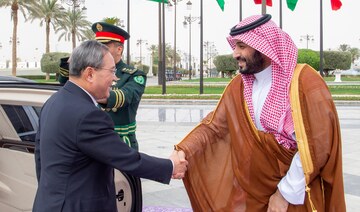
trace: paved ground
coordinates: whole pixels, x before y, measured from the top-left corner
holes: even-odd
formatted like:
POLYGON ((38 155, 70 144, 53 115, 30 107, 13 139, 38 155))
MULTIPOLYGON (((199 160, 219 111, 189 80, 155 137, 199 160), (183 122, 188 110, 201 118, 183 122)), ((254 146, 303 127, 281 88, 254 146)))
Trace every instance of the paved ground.
MULTIPOLYGON (((172 151, 173 145, 177 143, 209 112, 215 107, 215 104, 200 105, 189 103, 182 105, 160 105, 162 104, 155 105, 144 102, 140 106, 138 113, 138 127, 137 129, 139 141, 140 151, 163 157, 168 157, 172 151)), ((343 144, 343 166, 347 207, 347 211, 359 211, 360 205, 360 159, 358 156, 360 153, 360 106, 347 106, 342 104, 337 106, 340 119, 343 144)), ((164 185, 147 180, 143 180, 144 211, 191 211, 191 206, 182 182, 178 180, 172 180, 171 185, 164 185)))

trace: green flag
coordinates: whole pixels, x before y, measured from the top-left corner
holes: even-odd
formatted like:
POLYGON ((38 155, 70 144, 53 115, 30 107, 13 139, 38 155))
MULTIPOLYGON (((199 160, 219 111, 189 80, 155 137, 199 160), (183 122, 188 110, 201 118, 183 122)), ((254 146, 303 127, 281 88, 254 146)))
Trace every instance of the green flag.
POLYGON ((224 4, 225 4, 224 0, 217 0, 217 2, 222 11, 224 11, 224 4))
POLYGON ((295 8, 298 0, 287 0, 287 5, 290 10, 294 11, 295 8))
POLYGON ((166 0, 148 0, 151 1, 162 3, 168 3, 170 1, 166 0))

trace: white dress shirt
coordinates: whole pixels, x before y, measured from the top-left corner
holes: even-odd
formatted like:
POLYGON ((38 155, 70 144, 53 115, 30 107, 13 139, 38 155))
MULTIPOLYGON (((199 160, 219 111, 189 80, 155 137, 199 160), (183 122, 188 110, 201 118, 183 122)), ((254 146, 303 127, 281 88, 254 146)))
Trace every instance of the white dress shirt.
MULTIPOLYGON (((297 152, 294 157, 287 173, 281 180, 278 185, 278 188, 283 197, 290 203, 295 205, 304 203, 305 193, 305 177, 303 172, 300 158, 298 152, 297 152)), ((260 118, 261 113, 264 103, 269 92, 271 87, 272 81, 272 67, 270 66, 260 72, 255 74, 254 73, 255 79, 253 85, 252 101, 254 109, 255 124, 258 129, 264 131, 264 127, 261 125, 260 118)), ((293 135, 293 136, 295 140, 295 135, 293 135)))

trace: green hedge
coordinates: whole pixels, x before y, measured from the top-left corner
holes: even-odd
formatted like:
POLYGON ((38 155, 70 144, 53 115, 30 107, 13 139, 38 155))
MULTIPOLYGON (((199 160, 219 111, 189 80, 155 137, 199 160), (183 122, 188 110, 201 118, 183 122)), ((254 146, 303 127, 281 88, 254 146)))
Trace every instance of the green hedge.
POLYGON ((314 69, 318 71, 319 69, 320 60, 320 56, 319 52, 308 49, 299 49, 298 52, 298 56, 297 63, 305 63, 309 65, 314 68, 314 69))
POLYGON ((334 51, 324 51, 324 61, 325 61, 324 65, 324 69, 327 70, 333 70, 337 69, 344 70, 350 69, 351 65, 351 54, 350 52, 334 51))
POLYGON ((70 56, 70 53, 60 52, 53 52, 49 53, 44 53, 41 59, 41 71, 45 73, 58 73, 59 71, 60 58, 66 57, 70 56))

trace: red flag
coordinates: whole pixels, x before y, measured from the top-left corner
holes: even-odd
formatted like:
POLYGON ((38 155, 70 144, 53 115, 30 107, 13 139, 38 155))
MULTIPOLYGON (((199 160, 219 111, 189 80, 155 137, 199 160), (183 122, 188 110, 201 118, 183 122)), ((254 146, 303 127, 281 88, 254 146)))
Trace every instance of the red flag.
POLYGON ((342 4, 340 0, 331 0, 331 4, 332 10, 337 10, 341 8, 342 4))
MULTIPOLYGON (((266 5, 268 6, 272 6, 272 0, 266 0, 266 5)), ((262 4, 262 0, 254 0, 255 4, 262 4)))

